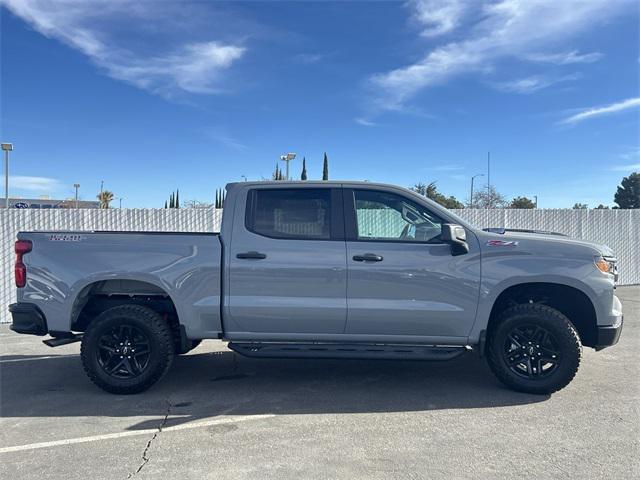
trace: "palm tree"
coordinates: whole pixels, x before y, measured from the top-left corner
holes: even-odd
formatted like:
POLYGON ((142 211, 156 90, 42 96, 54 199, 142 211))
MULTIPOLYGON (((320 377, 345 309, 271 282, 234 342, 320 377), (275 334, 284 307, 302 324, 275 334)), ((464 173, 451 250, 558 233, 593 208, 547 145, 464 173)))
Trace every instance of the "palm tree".
POLYGON ((97 197, 98 201, 99 199, 101 209, 108 209, 109 207, 110 202, 113 201, 114 197, 114 193, 109 191, 105 190, 98 194, 97 197))

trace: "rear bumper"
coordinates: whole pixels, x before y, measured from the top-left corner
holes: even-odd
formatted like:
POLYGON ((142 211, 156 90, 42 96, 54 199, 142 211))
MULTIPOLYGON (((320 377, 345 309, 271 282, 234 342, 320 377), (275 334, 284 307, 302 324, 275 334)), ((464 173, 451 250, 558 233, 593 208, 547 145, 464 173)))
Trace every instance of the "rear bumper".
POLYGON ((621 315, 618 322, 616 324, 609 326, 599 326, 597 332, 597 342, 595 348, 596 350, 600 350, 609 346, 615 345, 619 340, 623 326, 623 316, 621 315))
POLYGON ((48 333, 46 318, 40 309, 35 304, 29 303, 16 303, 9 305, 9 310, 12 315, 13 321, 9 328, 17 333, 43 336, 48 333))

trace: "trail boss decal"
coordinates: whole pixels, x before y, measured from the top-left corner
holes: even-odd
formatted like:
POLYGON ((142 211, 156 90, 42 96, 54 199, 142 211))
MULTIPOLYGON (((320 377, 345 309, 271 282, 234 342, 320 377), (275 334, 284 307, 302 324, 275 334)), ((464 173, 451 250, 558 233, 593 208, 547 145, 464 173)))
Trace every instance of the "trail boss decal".
POLYGON ((64 242, 79 242, 85 239, 85 237, 81 235, 75 234, 53 234, 49 236, 49 241, 64 242))
POLYGON ((488 246, 497 247, 506 247, 517 246, 519 242, 515 241, 491 240, 490 240, 486 242, 487 247, 488 246))

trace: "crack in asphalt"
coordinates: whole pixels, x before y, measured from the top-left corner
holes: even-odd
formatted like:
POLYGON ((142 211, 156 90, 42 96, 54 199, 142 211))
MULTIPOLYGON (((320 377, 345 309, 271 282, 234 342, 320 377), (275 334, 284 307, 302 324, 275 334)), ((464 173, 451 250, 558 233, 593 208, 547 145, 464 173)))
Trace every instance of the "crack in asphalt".
POLYGON ((138 467, 134 472, 128 474, 127 479, 131 478, 138 474, 150 460, 148 453, 151 446, 158 436, 162 431, 167 422, 173 406, 168 399, 166 400, 167 406, 168 404, 166 413, 157 430, 151 438, 147 443, 144 450, 142 454, 141 463, 138 467))

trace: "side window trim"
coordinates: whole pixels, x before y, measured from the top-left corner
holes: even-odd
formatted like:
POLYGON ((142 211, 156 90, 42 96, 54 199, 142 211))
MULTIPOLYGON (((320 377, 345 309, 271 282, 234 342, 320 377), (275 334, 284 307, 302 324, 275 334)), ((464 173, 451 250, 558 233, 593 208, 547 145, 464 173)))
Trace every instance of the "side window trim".
MULTIPOLYGON (((357 217, 355 199, 355 190, 391 194, 401 196, 400 194, 393 192, 388 192, 383 190, 343 188, 345 228, 345 236, 347 241, 352 242, 377 243, 390 243, 397 244, 401 243, 431 245, 446 245, 446 243, 441 241, 403 240, 380 239, 371 238, 361 238, 358 236, 357 217)), ((430 214, 442 221, 442 223, 446 223, 443 219, 436 215, 429 209, 423 206, 430 214)), ((407 199, 412 203, 414 201, 407 199)))
POLYGON ((286 190, 291 190, 296 188, 250 188, 247 193, 246 201, 244 227, 248 231, 256 235, 267 238, 278 240, 317 241, 345 241, 345 228, 341 188, 325 187, 309 187, 309 189, 320 190, 328 190, 330 197, 330 238, 302 238, 273 236, 254 230, 255 219, 257 207, 257 191, 286 190))
POLYGON ((344 216, 344 220, 345 236, 347 241, 359 241, 358 236, 357 221, 355 205, 355 198, 354 189, 350 188, 343 188, 344 216))

